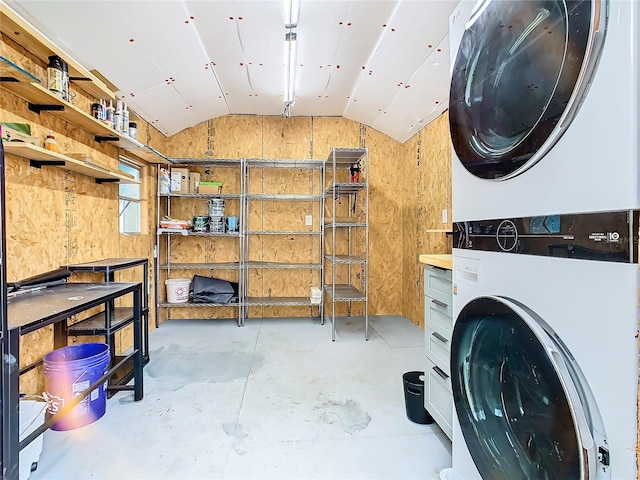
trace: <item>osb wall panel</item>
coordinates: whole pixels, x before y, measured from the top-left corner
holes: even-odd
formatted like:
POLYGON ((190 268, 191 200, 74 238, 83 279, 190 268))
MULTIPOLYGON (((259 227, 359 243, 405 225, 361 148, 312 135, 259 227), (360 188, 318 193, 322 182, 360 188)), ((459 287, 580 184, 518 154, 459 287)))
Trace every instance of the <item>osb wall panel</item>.
POLYGON ((418 325, 423 325, 423 315, 424 301, 422 280, 423 266, 418 261, 418 256, 423 253, 451 253, 450 240, 444 233, 429 232, 438 229, 451 229, 451 169, 450 142, 447 113, 446 112, 425 128, 405 145, 405 162, 403 162, 404 179, 402 188, 403 192, 403 268, 402 288, 403 304, 402 314, 418 325), (449 222, 442 224, 442 209, 447 209, 449 222))
POLYGON ((399 167, 404 147, 381 133, 369 128, 366 132, 366 146, 369 150, 369 164, 364 173, 369 183, 369 245, 370 249, 369 264, 369 306, 370 314, 396 314, 402 311, 402 219, 402 173, 399 167))
POLYGON ((356 148, 361 146, 361 127, 359 123, 338 117, 312 117, 312 146, 313 154, 311 158, 318 159, 327 159, 333 147, 343 147, 356 148))
MULTIPOLYGON (((307 158, 326 159, 333 147, 368 147, 370 152, 368 165, 363 166, 363 176, 370 182, 370 262, 369 271, 370 293, 370 314, 397 313, 401 312, 402 264, 402 219, 402 171, 398 168, 402 159, 403 146, 375 130, 365 128, 358 123, 341 118, 234 116, 226 116, 203 123, 172 136, 166 151, 169 157, 204 157, 206 151, 219 158, 303 159, 307 158)), ((306 230, 305 215, 313 214, 314 228, 319 227, 320 214, 310 202, 282 202, 249 200, 249 230, 306 230)), ((325 189, 319 187, 319 178, 308 171, 275 170, 252 167, 249 173, 248 188, 250 193, 318 193, 325 189)), ((285 240, 286 249, 273 249, 289 253, 289 261, 307 261, 310 251, 304 240, 285 240)), ((264 272, 249 272, 250 294, 258 296, 269 294, 262 290, 264 272)), ((260 238, 250 238, 249 243, 250 258, 282 258, 260 253, 265 241, 260 238)), ((342 198, 337 206, 337 216, 348 216, 349 200, 342 198)), ((172 209, 172 215, 180 213, 188 219, 192 211, 172 209)), ((357 208, 362 214, 364 210, 363 198, 359 195, 357 208)), ((348 170, 342 171, 340 180, 346 181, 349 174, 348 170)), ((313 272, 305 271, 307 282, 314 279, 313 272)), ((285 279, 290 277, 290 271, 277 271, 285 279)), ((331 211, 330 199, 324 213, 331 211)), ((314 246, 313 255, 317 255, 319 247, 314 246)), ((283 241, 270 238, 269 242, 283 241)), ((259 309, 263 311, 278 309, 259 309)))
MULTIPOLYGON (((27 160, 7 154, 6 170, 7 260, 7 279, 13 281, 55 269, 61 265, 97 259, 103 257, 117 256, 118 219, 117 198, 117 187, 109 184, 99 185, 86 177, 54 168, 35 169, 29 166, 27 160)), ((23 338, 21 362, 23 366, 37 360, 52 349, 53 343, 50 329, 44 329, 23 338)), ((41 369, 37 369, 21 378, 21 390, 32 393, 40 393, 43 387, 41 369)))
MULTIPOLYGON (((118 186, 114 184, 97 184, 94 179, 55 167, 30 168, 28 160, 8 154, 6 159, 7 271, 9 282, 55 269, 62 265, 120 256, 149 258, 152 266, 153 236, 119 236, 118 217, 118 186)), ((31 127, 31 133, 42 142, 50 129, 54 132, 60 153, 89 155, 93 163, 114 170, 118 169, 118 148, 108 142, 96 143, 93 135, 47 112, 37 114, 28 110, 26 101, 3 90, 0 96, 0 120, 8 122, 28 123, 31 127)), ((53 348, 52 328, 45 328, 21 338, 21 366, 26 365, 38 360, 53 348)), ((40 78, 46 80, 46 66, 27 51, 4 36, 0 45, 0 54, 40 78)), ((45 387, 41 368, 36 368, 20 378, 20 390, 27 393, 41 393, 45 387)), ((93 101, 71 83, 71 91, 74 105, 88 112, 93 101)), ((144 122, 138 120, 138 128, 159 145, 162 135, 144 122)), ((130 332, 121 332, 118 349, 130 347, 130 332)), ((69 343, 93 341, 93 337, 70 337, 69 343)), ((155 199, 155 173, 151 183, 146 185, 153 191, 151 198, 147 189, 146 198, 155 199)), ((85 317, 76 316, 70 319, 71 324, 85 317)), ((155 200, 149 205, 154 208, 155 200)))
POLYGON ((404 173, 403 180, 403 212, 402 216, 403 228, 402 291, 403 305, 402 314, 418 325, 423 325, 423 319, 421 313, 424 302, 422 291, 422 280, 418 273, 421 269, 418 259, 417 235, 418 221, 416 212, 418 204, 417 199, 418 179, 417 170, 421 165, 417 157, 421 154, 421 132, 405 143, 405 156, 402 167, 404 173))
MULTIPOLYGON (((260 230, 269 231, 283 231, 312 232, 314 229, 313 225, 309 226, 305 224, 305 215, 311 214, 316 221, 319 216, 319 201, 315 205, 310 202, 267 201, 250 200, 249 205, 249 226, 252 231, 260 230)), ((316 222, 315 230, 317 231, 319 227, 318 223, 316 222)))
POLYGON ((248 240, 249 256, 250 261, 278 262, 287 263, 295 262, 304 263, 320 263, 318 244, 319 244, 317 236, 305 235, 264 235, 256 234, 250 236, 248 240))
MULTIPOLYGON (((164 249, 169 241, 170 247, 171 262, 176 263, 197 263, 220 262, 235 262, 239 261, 239 244, 238 237, 206 237, 194 235, 185 236, 177 235, 171 235, 170 237, 164 236, 161 242, 164 249)), ((172 277, 177 271, 172 270, 172 277)), ((179 276, 183 276, 180 272, 179 276)))
POLYGON ((311 148, 311 140, 312 134, 310 117, 295 117, 291 118, 277 117, 264 117, 263 132, 263 153, 262 158, 275 159, 303 159, 310 158, 311 148))
POLYGON ((259 116, 250 116, 234 115, 208 120, 174 135, 168 139, 166 148, 162 151, 169 157, 214 158, 263 158, 262 126, 263 118, 259 116))

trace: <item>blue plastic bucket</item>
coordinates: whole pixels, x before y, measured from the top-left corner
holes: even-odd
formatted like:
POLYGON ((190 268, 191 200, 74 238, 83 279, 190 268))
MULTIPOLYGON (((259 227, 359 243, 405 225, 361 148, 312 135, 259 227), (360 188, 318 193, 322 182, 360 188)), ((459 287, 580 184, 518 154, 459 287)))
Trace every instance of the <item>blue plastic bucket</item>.
MULTIPOLYGON (((46 354, 43 359, 45 379, 45 388, 48 402, 47 413, 47 418, 56 413, 68 403, 78 396, 108 371, 110 358, 109 345, 101 343, 86 343, 61 348, 46 354)), ((106 410, 106 399, 107 381, 93 391, 66 415, 50 428, 57 431, 71 430, 91 423, 102 417, 106 410)))

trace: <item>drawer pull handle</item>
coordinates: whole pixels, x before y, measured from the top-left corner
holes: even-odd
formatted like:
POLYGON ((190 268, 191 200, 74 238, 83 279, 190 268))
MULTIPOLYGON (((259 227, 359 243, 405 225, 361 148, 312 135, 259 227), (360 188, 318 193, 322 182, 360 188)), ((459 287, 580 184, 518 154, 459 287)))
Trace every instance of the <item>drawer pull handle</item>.
POLYGON ((445 372, 438 367, 434 365, 433 369, 443 380, 447 380, 449 377, 445 372))
POLYGON ((431 302, 440 307, 445 308, 448 306, 448 305, 438 300, 434 299, 432 299, 431 302))
POLYGON ((438 333, 436 332, 432 332, 432 336, 433 336, 437 339, 443 343, 447 343, 448 341, 447 339, 438 333))

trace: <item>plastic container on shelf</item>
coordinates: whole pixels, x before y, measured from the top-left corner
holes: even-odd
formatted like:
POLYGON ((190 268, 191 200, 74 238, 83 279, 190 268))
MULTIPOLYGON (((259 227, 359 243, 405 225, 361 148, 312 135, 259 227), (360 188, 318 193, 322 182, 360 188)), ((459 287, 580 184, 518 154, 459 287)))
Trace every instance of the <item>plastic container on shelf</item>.
POLYGON ((50 151, 57 152, 59 151, 57 142, 54 134, 52 130, 49 130, 49 131, 44 141, 44 148, 50 151))
POLYGON ((188 302, 189 298, 190 279, 179 278, 177 279, 167 279, 165 283, 167 294, 167 303, 184 303, 188 302))

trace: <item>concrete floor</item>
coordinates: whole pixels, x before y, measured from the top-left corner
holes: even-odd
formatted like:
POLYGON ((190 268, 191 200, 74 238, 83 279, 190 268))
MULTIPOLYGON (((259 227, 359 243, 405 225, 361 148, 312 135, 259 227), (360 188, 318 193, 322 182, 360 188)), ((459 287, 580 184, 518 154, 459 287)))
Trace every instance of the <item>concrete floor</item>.
POLYGON ((37 470, 31 474, 31 479, 208 479, 212 478, 335 479, 395 478, 438 479, 440 470, 451 466, 450 442, 436 425, 418 425, 406 419, 402 375, 406 371, 424 369, 423 331, 400 316, 371 317, 370 340, 365 343, 362 320, 341 318, 337 323, 337 341, 332 343, 330 326, 311 319, 283 319, 247 320, 243 329, 228 321, 168 321, 150 335, 150 362, 144 369, 144 400, 134 404, 132 392, 120 392, 108 401, 106 415, 91 425, 68 432, 47 431, 37 470))

